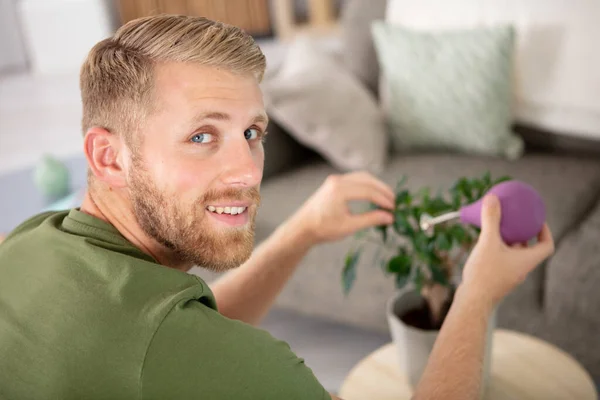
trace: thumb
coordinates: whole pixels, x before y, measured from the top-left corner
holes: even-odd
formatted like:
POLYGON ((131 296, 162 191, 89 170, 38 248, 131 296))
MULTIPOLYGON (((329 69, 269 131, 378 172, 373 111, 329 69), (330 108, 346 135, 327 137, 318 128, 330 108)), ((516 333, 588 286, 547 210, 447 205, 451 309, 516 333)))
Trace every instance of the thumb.
POLYGON ((500 238, 500 232, 501 210, 500 202, 497 196, 492 194, 490 194, 485 196, 481 211, 481 225, 482 235, 489 236, 500 238))

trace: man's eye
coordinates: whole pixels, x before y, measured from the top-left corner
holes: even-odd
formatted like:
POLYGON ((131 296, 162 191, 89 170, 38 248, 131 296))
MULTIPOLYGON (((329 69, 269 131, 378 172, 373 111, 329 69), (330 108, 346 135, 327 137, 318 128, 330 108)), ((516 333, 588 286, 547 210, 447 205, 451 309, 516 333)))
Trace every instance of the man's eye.
POLYGON ((248 140, 252 140, 256 139, 260 136, 260 132, 258 129, 252 128, 248 128, 250 129, 245 130, 244 134, 246 139, 248 140))
POLYGON ((213 134, 204 133, 200 133, 202 134, 197 134, 192 137, 191 141, 195 143, 199 143, 204 144, 212 142, 213 138, 213 134))

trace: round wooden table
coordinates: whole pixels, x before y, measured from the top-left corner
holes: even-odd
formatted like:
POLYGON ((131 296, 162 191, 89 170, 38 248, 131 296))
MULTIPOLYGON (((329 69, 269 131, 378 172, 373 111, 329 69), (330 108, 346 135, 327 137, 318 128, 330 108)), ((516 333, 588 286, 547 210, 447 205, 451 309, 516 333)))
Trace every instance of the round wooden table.
MULTIPOLYGON (((507 399, 522 400, 556 399, 598 400, 598 395, 591 377, 578 362, 565 352, 546 342, 531 336, 507 330, 497 330, 493 336, 492 365, 490 381, 484 398, 491 400, 507 399)), ((343 383, 339 395, 343 400, 391 400, 410 399, 412 390, 406 377, 400 369, 397 353, 393 344, 387 344, 360 361, 351 371, 343 383)))

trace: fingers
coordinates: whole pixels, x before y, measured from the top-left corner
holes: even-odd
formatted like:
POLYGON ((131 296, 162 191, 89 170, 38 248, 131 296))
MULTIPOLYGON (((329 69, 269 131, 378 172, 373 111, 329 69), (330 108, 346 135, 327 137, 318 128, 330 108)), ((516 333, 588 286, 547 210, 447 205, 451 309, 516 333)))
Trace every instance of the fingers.
POLYGON ((538 237, 538 241, 535 245, 521 250, 525 256, 529 259, 532 266, 536 266, 550 256, 554 251, 554 242, 549 228, 546 223, 543 228, 538 237))
POLYGON ((395 199, 395 194, 392 188, 388 185, 367 172, 356 172, 348 175, 349 179, 355 180, 358 182, 362 182, 368 185, 378 188, 380 192, 390 199, 393 203, 395 199))
POLYGON ((384 225, 390 225, 393 221, 393 215, 387 211, 381 210, 374 210, 376 211, 365 212, 365 213, 353 215, 348 221, 348 231, 357 231, 371 227, 375 226, 384 225))
POLYGON ((555 249, 553 237, 550 229, 548 225, 545 223, 538 237, 538 243, 532 249, 537 253, 540 258, 540 261, 546 258, 552 254, 555 249))
POLYGON ((390 209, 394 209, 394 197, 393 192, 382 183, 369 176, 362 176, 359 174, 352 174, 341 177, 336 183, 337 187, 334 189, 341 192, 345 201, 352 200, 365 200, 370 201, 383 208, 390 209))
POLYGON ((497 196, 493 195, 487 195, 484 199, 481 214, 481 228, 483 236, 491 237, 495 239, 501 239, 500 231, 501 211, 500 202, 497 196))
POLYGON ((550 229, 547 223, 545 223, 539 235, 538 236, 538 242, 545 243, 551 243, 554 247, 554 243, 552 234, 550 229))

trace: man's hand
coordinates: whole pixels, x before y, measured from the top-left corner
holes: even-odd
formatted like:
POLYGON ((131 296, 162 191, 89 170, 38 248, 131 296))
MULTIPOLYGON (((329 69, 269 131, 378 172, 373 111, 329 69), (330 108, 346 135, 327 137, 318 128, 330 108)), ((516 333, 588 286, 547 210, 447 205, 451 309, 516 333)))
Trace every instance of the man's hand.
POLYGON ((482 210, 482 232, 463 270, 463 282, 459 287, 450 310, 440 331, 424 372, 415 392, 414 399, 476 400, 482 397, 482 389, 481 374, 490 315, 501 299, 522 282, 531 271, 553 252, 554 246, 549 228, 545 225, 538 238, 538 243, 531 247, 521 244, 514 246, 507 246, 501 238, 500 229, 501 210, 498 199, 491 194, 485 198, 482 210))
POLYGON ((496 306, 507 294, 524 281, 527 276, 532 270, 554 252, 554 244, 549 227, 545 224, 538 238, 538 242, 530 248, 525 243, 509 246, 504 243, 500 234, 501 207, 497 197, 489 194, 484 200, 484 205, 482 209, 482 231, 477 243, 470 255, 463 271, 463 285, 464 291, 476 294, 477 298, 487 302, 492 306, 496 306))
POLYGON ((378 210, 359 215, 351 214, 347 203, 352 200, 368 200, 390 210, 394 207, 394 192, 387 186, 367 173, 353 173, 345 175, 328 177, 325 182, 286 223, 280 225, 276 231, 254 251, 252 257, 240 267, 231 271, 211 286, 221 313, 229 318, 236 319, 252 324, 258 324, 271 306, 301 260, 313 245, 325 241, 337 239, 369 226, 392 223, 392 214, 386 211, 378 210))
POLYGON ((351 213, 348 205, 349 201, 362 200, 372 202, 385 209, 393 210, 395 196, 393 190, 387 185, 366 172, 356 172, 343 175, 330 175, 318 190, 309 198, 292 218, 295 225, 312 245, 324 242, 337 240, 363 229, 373 226, 389 224, 393 223, 393 215, 389 212, 382 210, 376 210, 358 214, 351 213))

